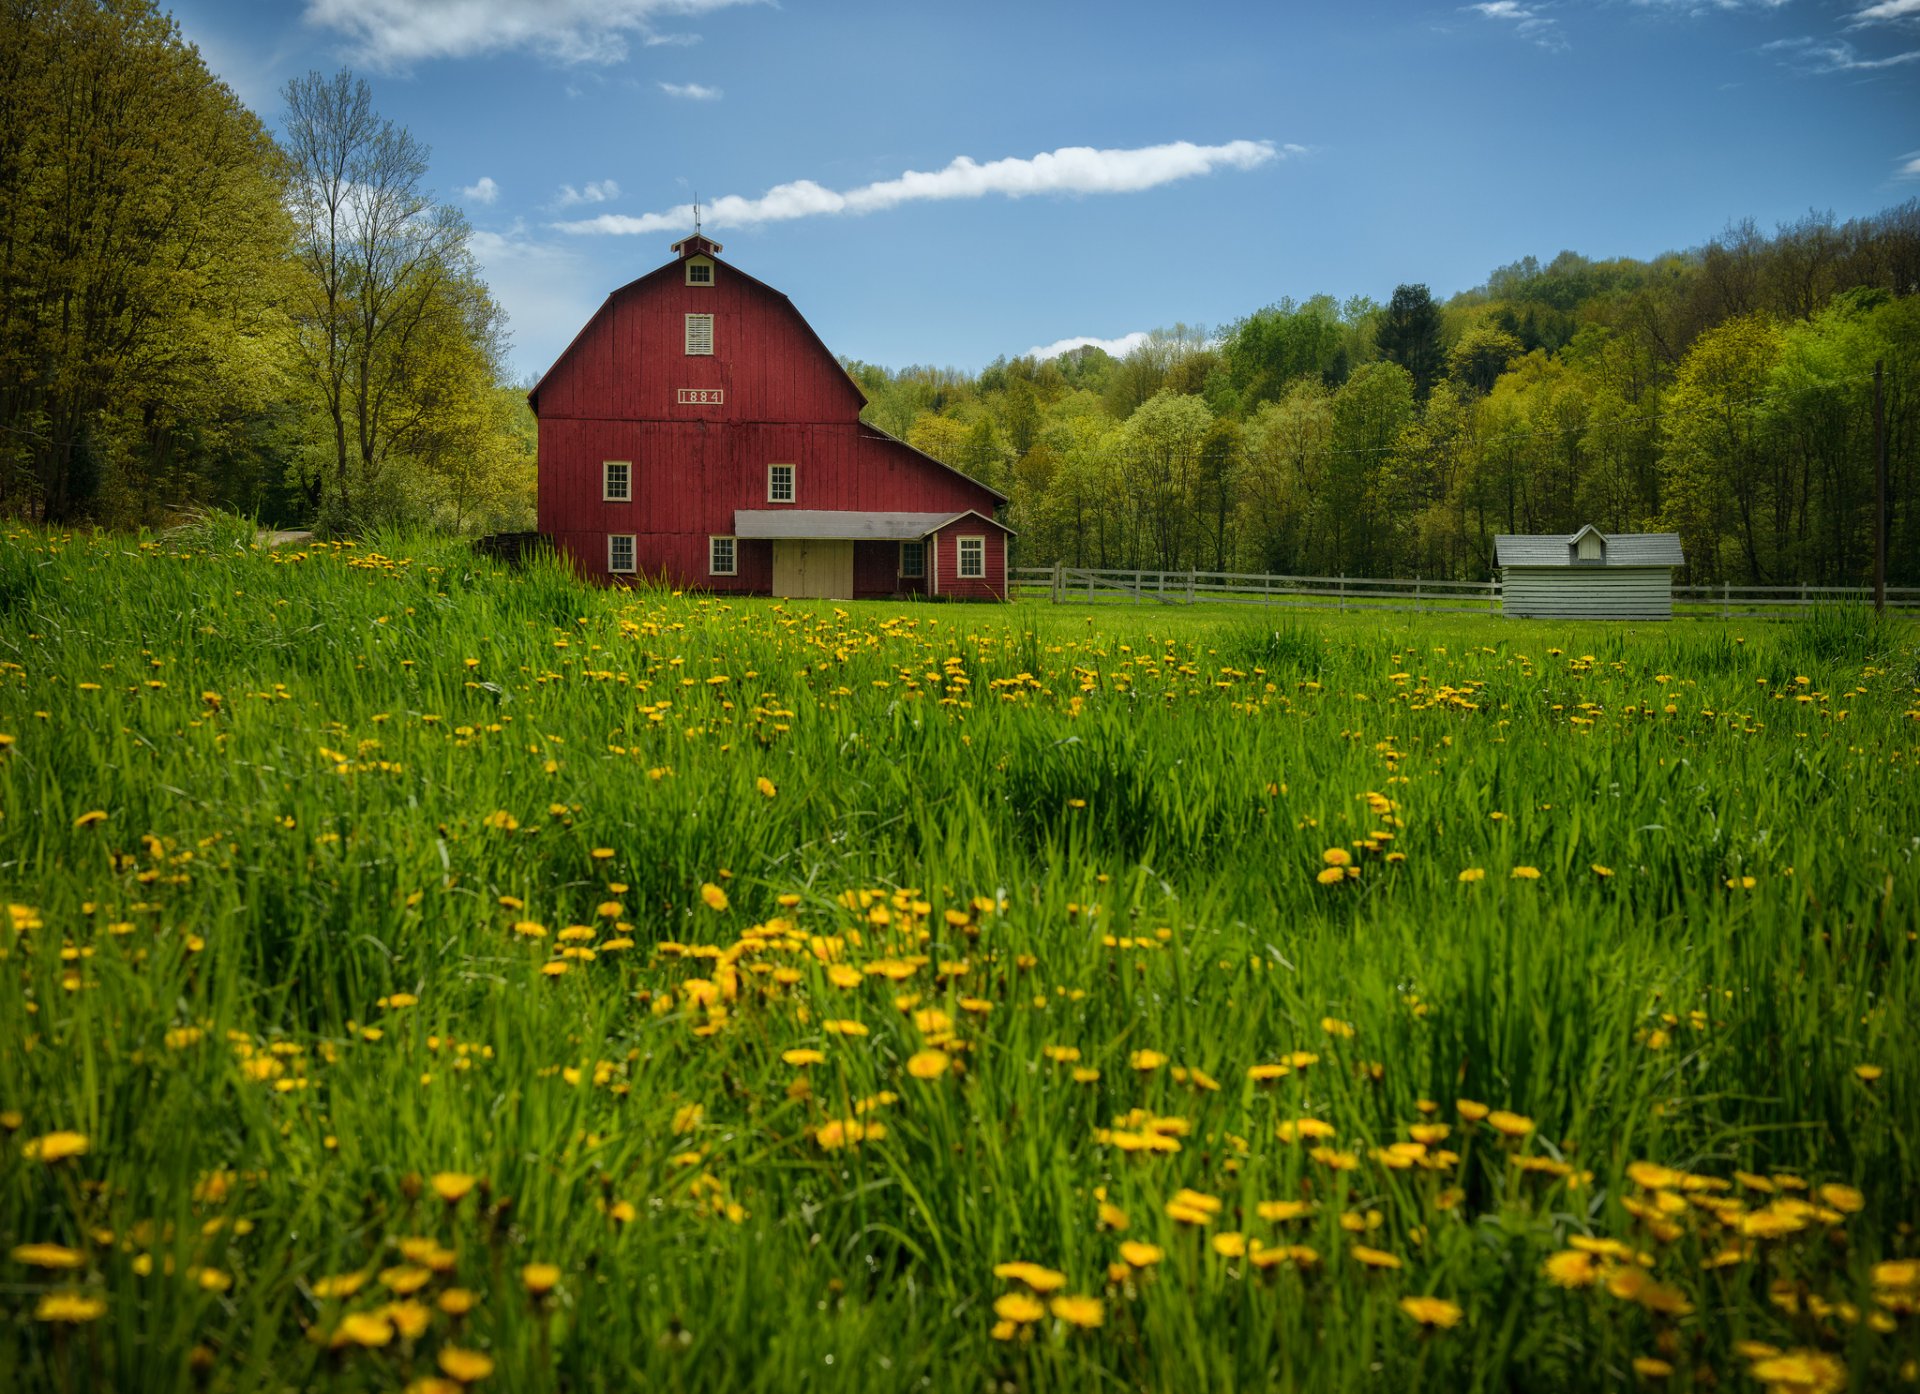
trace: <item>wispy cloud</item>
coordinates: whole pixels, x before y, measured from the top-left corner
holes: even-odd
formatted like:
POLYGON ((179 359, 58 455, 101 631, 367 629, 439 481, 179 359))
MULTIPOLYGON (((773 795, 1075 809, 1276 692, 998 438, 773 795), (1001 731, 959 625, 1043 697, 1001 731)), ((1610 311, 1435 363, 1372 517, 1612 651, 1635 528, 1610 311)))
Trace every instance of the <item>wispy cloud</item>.
POLYGON ((1782 8, 1792 0, 1633 0, 1634 4, 1642 8, 1656 9, 1691 14, 1703 14, 1715 12, 1764 11, 1782 8))
POLYGON ((698 35, 658 34, 654 27, 656 21, 691 17, 761 0, 519 0, 306 0, 304 15, 308 24, 346 37, 360 60, 380 68, 397 69, 423 60, 472 57, 506 51, 532 51, 559 63, 611 64, 626 59, 630 42, 673 44, 696 42, 698 35))
POLYGON ((608 179, 588 183, 580 188, 567 184, 562 185, 560 193, 553 206, 556 210, 585 205, 595 205, 615 201, 620 195, 620 189, 616 181, 608 179))
POLYGON ((1464 7, 1469 11, 1479 14, 1488 20, 1512 24, 1517 34, 1550 51, 1565 51, 1570 47, 1555 18, 1543 13, 1539 6, 1524 4, 1517 0, 1488 0, 1464 7))
POLYGON ((1854 12, 1850 17, 1855 27, 1910 18, 1920 18, 1920 0, 1880 0, 1880 2, 1854 12))
POLYGON ((724 95, 721 89, 696 83, 677 84, 662 81, 658 83, 660 90, 674 98, 699 101, 711 101, 718 100, 724 95))
POLYGON ((668 46, 683 47, 690 47, 701 42, 702 36, 696 33, 681 32, 668 34, 648 34, 643 41, 646 47, 668 46))
POLYGON ((1025 356, 1040 361, 1045 361, 1079 348, 1092 347, 1098 348, 1116 358, 1122 357, 1147 342, 1150 336, 1145 331, 1136 331, 1111 339, 1104 339, 1088 336, 1079 336, 1061 339, 1049 344, 1028 349, 1025 356))
POLYGON ((1895 175, 1895 179, 1920 179, 1920 151, 1914 151, 1898 157, 1899 165, 1895 175))
MULTIPOLYGON (((1099 194, 1136 192, 1225 168, 1247 170, 1306 151, 1304 146, 1238 139, 1223 145, 1208 146, 1182 142, 1132 149, 1064 148, 1025 159, 1010 158, 981 163, 963 155, 936 172, 912 172, 842 192, 806 179, 779 185, 757 199, 731 195, 702 206, 706 227, 734 227, 810 217, 873 213, 911 202, 979 198, 991 194, 1018 197, 1046 194, 1099 194)), ((693 205, 686 204, 640 216, 608 215, 555 225, 566 232, 629 235, 688 230, 693 226, 693 205)))
POLYGON ((459 192, 462 197, 468 201, 486 205, 492 205, 499 197, 500 187, 490 176, 483 176, 475 184, 462 187, 459 192))
POLYGON ((1803 38, 1773 41, 1763 46, 1762 51, 1774 53, 1790 66, 1814 74, 1879 71, 1903 66, 1920 60, 1920 48, 1876 58, 1862 58, 1852 43, 1842 39, 1803 38))

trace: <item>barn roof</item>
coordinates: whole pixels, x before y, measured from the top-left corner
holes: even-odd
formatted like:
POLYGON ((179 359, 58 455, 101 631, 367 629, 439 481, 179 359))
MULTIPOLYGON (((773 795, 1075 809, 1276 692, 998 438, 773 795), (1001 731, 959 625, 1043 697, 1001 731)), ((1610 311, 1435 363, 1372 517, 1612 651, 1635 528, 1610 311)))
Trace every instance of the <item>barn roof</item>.
POLYGON ((951 523, 970 516, 1010 533, 1001 523, 976 511, 922 513, 849 510, 777 510, 736 510, 734 516, 735 536, 746 539, 894 541, 918 541, 951 523))
POLYGON ((568 344, 542 374, 527 394, 530 405, 538 417, 540 390, 580 344, 586 342, 594 323, 624 295, 652 279, 680 268, 686 258, 697 253, 707 256, 732 276, 763 291, 786 305, 818 348, 838 369, 863 403, 867 400, 865 392, 785 294, 714 255, 720 245, 697 235, 673 244, 676 254, 674 259, 612 290, 568 344))
POLYGON ((1496 566, 1514 566, 1583 568, 1606 567, 1673 567, 1685 565, 1679 535, 1671 533, 1628 534, 1603 534, 1589 524, 1573 534, 1499 535, 1495 538, 1496 566), (1605 545, 1603 558, 1595 560, 1576 560, 1575 542, 1589 531, 1601 537, 1605 545))

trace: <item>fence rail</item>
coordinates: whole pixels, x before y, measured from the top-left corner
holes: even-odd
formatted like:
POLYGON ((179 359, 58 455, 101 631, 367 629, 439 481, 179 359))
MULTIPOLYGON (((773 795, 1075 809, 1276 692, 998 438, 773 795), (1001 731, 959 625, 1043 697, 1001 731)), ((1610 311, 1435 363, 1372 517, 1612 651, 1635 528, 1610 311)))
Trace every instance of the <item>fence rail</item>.
MULTIPOLYGON (((1295 576, 1217 571, 1086 568, 1057 565, 1009 569, 1009 583, 1014 595, 1043 596, 1053 602, 1191 604, 1204 601, 1290 608, 1500 614, 1501 582, 1439 581, 1332 576, 1295 576)), ((1844 586, 1723 584, 1718 586, 1677 586, 1672 593, 1677 617, 1750 616, 1827 603, 1872 600, 1869 588, 1844 586)), ((1888 587, 1886 597, 1889 608, 1920 611, 1920 587, 1888 587)))

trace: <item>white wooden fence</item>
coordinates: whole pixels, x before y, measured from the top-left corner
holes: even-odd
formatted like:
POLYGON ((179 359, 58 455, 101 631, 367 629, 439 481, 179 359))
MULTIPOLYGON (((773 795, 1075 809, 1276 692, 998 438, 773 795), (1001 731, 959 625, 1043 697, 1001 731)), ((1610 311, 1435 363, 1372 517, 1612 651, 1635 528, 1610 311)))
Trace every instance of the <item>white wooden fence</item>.
MULTIPOLYGON (((1501 582, 1476 582, 1281 575, 1192 570, 1178 571, 1070 567, 1058 562, 1052 567, 1010 568, 1009 581, 1015 596, 1041 596, 1055 603, 1190 604, 1202 601, 1293 608, 1500 614, 1501 582)), ((1748 586, 1726 585, 1674 588, 1675 617, 1726 618, 1774 613, 1825 603, 1870 603, 1868 588, 1808 585, 1748 586)), ((1887 607, 1920 612, 1920 587, 1888 587, 1887 607)))

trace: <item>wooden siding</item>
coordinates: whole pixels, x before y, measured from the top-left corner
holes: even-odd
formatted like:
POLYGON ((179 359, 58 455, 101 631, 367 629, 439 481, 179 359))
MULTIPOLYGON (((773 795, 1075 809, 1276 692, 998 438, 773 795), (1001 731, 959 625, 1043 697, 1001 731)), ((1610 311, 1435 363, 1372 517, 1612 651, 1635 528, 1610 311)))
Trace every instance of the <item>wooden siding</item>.
POLYGON ((1007 598, 1006 571, 1006 533, 1001 527, 980 518, 968 517, 947 525, 931 537, 929 544, 929 569, 935 572, 934 594, 951 599, 1003 600, 1007 598), (985 540, 985 577, 962 579, 959 574, 959 537, 983 536, 985 540))
POLYGON ((1502 571, 1503 614, 1514 618, 1574 618, 1663 620, 1672 618, 1671 568, 1664 567, 1541 567, 1507 566, 1502 571))
POLYGON ((668 421, 841 422, 855 418, 865 398, 786 298, 722 265, 712 286, 687 286, 677 261, 612 294, 538 385, 536 410, 541 419, 576 417, 668 421), (685 354, 686 314, 713 314, 713 354, 685 354), (722 404, 680 404, 676 396, 681 388, 724 391, 722 404))

